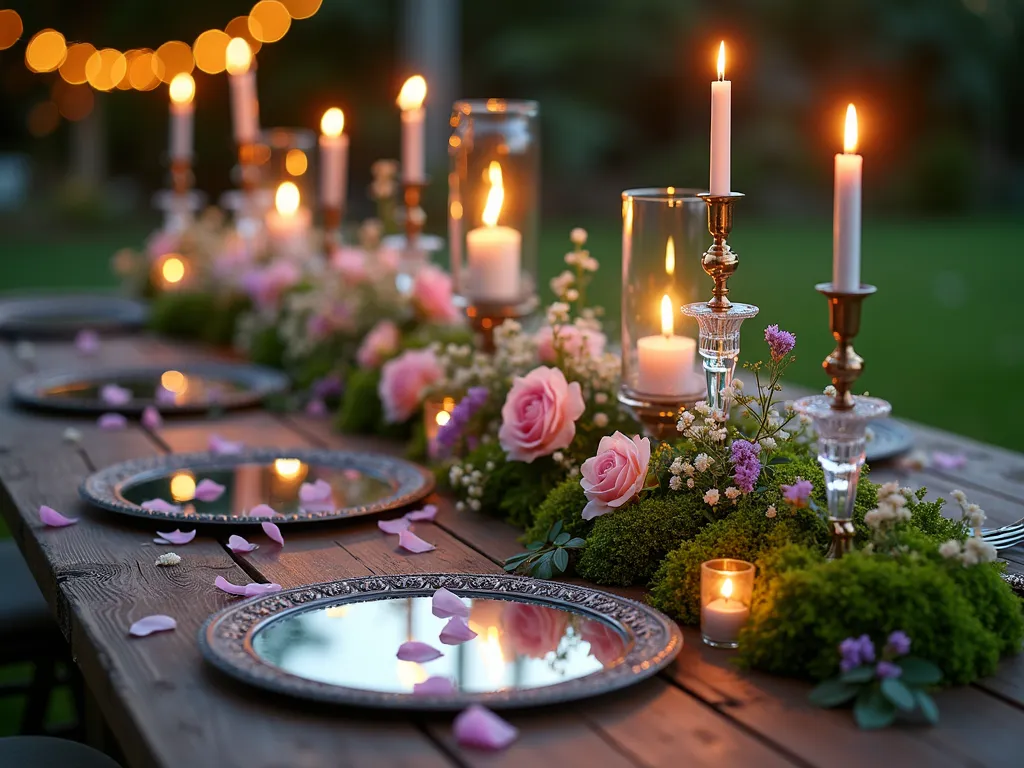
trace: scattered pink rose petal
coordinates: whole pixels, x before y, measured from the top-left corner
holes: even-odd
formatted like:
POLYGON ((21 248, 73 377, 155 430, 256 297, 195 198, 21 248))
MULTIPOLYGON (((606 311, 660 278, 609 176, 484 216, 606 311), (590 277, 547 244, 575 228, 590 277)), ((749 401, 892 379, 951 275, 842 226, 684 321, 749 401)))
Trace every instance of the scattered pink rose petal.
POLYGON ((274 583, 269 583, 265 584, 261 583, 250 583, 245 586, 245 596, 249 597, 273 593, 281 590, 282 588, 280 584, 274 583))
POLYGON ((176 393, 161 385, 156 388, 155 397, 156 402, 160 405, 176 405, 176 393))
POLYGON ((962 453, 949 453, 937 451, 932 451, 932 462, 934 466, 940 469, 950 471, 963 468, 967 463, 967 457, 962 453))
POLYGON ((407 641, 400 646, 396 655, 399 660, 420 663, 431 661, 444 656, 443 652, 425 643, 417 641, 407 641))
POLYGON ((321 399, 315 398, 306 403, 305 412, 308 416, 316 418, 321 418, 327 415, 328 411, 325 402, 321 399))
POLYGON ((215 586, 220 590, 230 594, 249 597, 280 591, 281 585, 273 583, 267 584, 251 583, 244 585, 237 585, 227 581, 224 577, 218 576, 215 581, 215 586))
POLYGON ((208 478, 200 481, 197 485, 194 494, 194 498, 200 501, 207 502, 217 501, 225 491, 225 486, 218 483, 208 478))
POLYGON ((244 448, 243 443, 225 439, 214 433, 209 436, 208 443, 209 450, 213 453, 219 455, 233 455, 241 453, 244 448))
POLYGON ((283 536, 279 528, 276 524, 269 522, 263 522, 261 526, 265 534, 271 539, 279 545, 284 546, 284 541, 283 536))
POLYGON ((413 694, 418 695, 448 695, 454 693, 455 689, 453 684, 450 678, 438 676, 432 676, 421 683, 415 683, 413 686, 413 694))
POLYGON ((160 428, 163 424, 163 420, 158 410, 153 406, 146 406, 141 417, 141 422, 142 426, 149 430, 155 430, 160 428))
POLYGON ((421 510, 416 510, 406 513, 404 517, 410 521, 416 522, 421 521, 426 521, 433 522, 437 514, 438 510, 437 505, 430 504, 425 506, 421 510))
POLYGON ((352 468, 347 468, 342 471, 343 477, 347 480, 353 482, 360 480, 363 476, 362 472, 356 469, 352 468))
POLYGON ((79 518, 68 518, 47 505, 41 505, 39 509, 39 516, 44 525, 50 527, 63 527, 75 524, 79 521, 79 518))
POLYGON ((250 552, 258 548, 258 545, 249 542, 243 537, 236 535, 230 535, 227 545, 230 550, 237 553, 241 553, 250 552))
POLYGON ((145 510, 169 514, 181 512, 181 507, 170 503, 162 499, 158 498, 144 501, 139 505, 145 510))
POLYGON ((459 616, 452 616, 439 635, 439 640, 446 645, 458 645, 473 639, 478 634, 470 628, 465 619, 459 616))
POLYGON ((453 731, 459 746, 490 750, 501 750, 510 745, 518 736, 518 729, 489 710, 479 705, 472 705, 455 717, 453 731))
POLYGON ((468 606, 456 595, 445 588, 441 588, 434 593, 432 599, 432 612, 435 617, 442 618, 459 617, 468 618, 470 610, 468 606))
POLYGON ((186 533, 177 529, 171 532, 157 532, 157 535, 169 543, 177 545, 182 545, 190 542, 196 537, 196 529, 186 533))
POLYGON ((318 479, 313 483, 302 483, 299 490, 299 498, 303 503, 328 501, 332 498, 333 492, 331 485, 322 479, 318 479))
POLYGON ((409 529, 399 531, 399 546, 413 553, 421 553, 434 550, 435 546, 413 534, 409 529))
POLYGON ((74 344, 76 349, 82 356, 91 356, 98 352, 100 345, 100 340, 98 334, 94 331, 90 329, 83 329, 77 333, 74 344))
POLYGON ((107 413, 100 416, 97 421, 97 424, 100 429, 108 431, 115 431, 125 428, 127 424, 127 419, 123 415, 116 413, 107 413))
POLYGON ((113 406, 121 406, 132 400, 132 391, 114 384, 107 384, 102 387, 100 391, 100 397, 103 403, 113 406))
POLYGON ((128 631, 130 635, 138 637, 144 637, 156 632, 172 630, 176 629, 176 619, 165 615, 152 615, 143 618, 133 623, 128 631))
POLYGON ((246 595, 246 585, 236 585, 228 581, 222 576, 217 576, 214 583, 217 588, 224 592, 235 595, 242 596, 246 595))
POLYGON ((267 517, 274 518, 278 513, 266 504, 259 504, 252 508, 248 512, 248 516, 258 518, 267 517))
POLYGON ((390 520, 378 520, 378 528, 385 533, 390 534, 399 534, 410 527, 411 521, 404 517, 390 520))

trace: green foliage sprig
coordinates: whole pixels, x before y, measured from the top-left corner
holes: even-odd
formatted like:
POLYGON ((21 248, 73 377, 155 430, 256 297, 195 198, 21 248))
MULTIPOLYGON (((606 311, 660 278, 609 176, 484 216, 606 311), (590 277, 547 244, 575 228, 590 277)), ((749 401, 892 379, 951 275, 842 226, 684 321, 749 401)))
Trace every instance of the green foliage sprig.
POLYGON ((504 571, 526 573, 538 578, 549 579, 554 575, 565 573, 569 568, 571 560, 570 551, 582 549, 587 543, 582 537, 573 537, 568 531, 563 531, 561 521, 557 521, 549 529, 543 541, 532 542, 527 547, 527 552, 515 555, 504 561, 504 571))

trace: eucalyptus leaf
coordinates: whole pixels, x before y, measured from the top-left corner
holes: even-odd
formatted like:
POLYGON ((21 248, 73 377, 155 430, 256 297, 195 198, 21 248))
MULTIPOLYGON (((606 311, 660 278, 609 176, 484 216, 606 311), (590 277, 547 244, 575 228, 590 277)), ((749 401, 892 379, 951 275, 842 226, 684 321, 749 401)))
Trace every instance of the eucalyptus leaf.
POLYGON ((881 681, 880 689, 885 698, 904 711, 910 711, 914 709, 915 705, 915 698, 913 694, 899 678, 886 678, 881 681))
POLYGON ((563 546, 571 539, 571 535, 567 532, 561 532, 553 541, 554 544, 559 547, 563 546))
POLYGON ((903 671, 901 678, 905 684, 913 686, 924 686, 937 684, 942 679, 942 672, 934 663, 918 657, 908 656, 899 659, 896 663, 903 671))
POLYGON ((563 524, 562 520, 557 520, 552 526, 548 534, 548 541, 554 541, 562 531, 563 524))
POLYGON ((521 563, 531 557, 531 553, 522 553, 512 556, 505 560, 505 565, 517 565, 521 563))
POLYGON ((522 563, 514 563, 506 562, 503 567, 504 570, 508 572, 515 572, 522 563))
POLYGON ((569 549, 576 549, 584 547, 586 544, 586 540, 580 537, 576 537, 571 539, 563 545, 564 548, 569 549))
POLYGON ((569 557, 568 553, 565 549, 559 548, 554 551, 553 560, 554 565, 557 570, 564 573, 567 569, 569 565, 569 557))
POLYGON ((552 576, 552 565, 549 559, 542 558, 533 566, 533 574, 536 578, 545 579, 550 579, 552 576))
POLYGON ((922 690, 918 690, 914 692, 915 700, 922 714, 930 724, 937 724, 939 719, 939 710, 932 697, 926 692, 922 690))
POLYGON ((841 674, 839 678, 842 682, 851 683, 865 683, 871 681, 874 677, 874 671, 873 667, 867 666, 860 666, 841 674))
POLYGON ((894 721, 896 716, 896 707, 882 693, 878 687, 873 686, 866 688, 862 688, 856 699, 854 706, 854 717, 859 727, 863 729, 878 729, 886 727, 894 721))
POLYGON ((809 693, 810 701, 817 706, 827 708, 838 706, 847 702, 854 698, 859 690, 857 686, 835 679, 823 681, 809 693))
POLYGON ((531 542, 526 545, 526 549, 534 552, 540 550, 545 546, 545 542, 531 542))

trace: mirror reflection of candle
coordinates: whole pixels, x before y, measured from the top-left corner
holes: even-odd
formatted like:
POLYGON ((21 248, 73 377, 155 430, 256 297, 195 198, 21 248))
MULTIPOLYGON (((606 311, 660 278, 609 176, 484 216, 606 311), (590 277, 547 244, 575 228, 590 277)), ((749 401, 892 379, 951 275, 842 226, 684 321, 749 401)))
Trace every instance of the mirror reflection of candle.
POLYGON ((305 466, 299 459, 293 458, 279 458, 274 461, 273 466, 274 472, 283 480, 293 480, 300 476, 300 474, 304 474, 305 466))
MULTIPOLYGON (((662 334, 643 337, 638 340, 638 374, 637 389, 646 394, 667 397, 684 394, 687 390, 687 383, 691 373, 696 349, 696 340, 689 337, 674 335, 673 304, 669 295, 665 294, 662 298, 660 308, 662 334)), ((666 269, 668 265, 668 247, 672 245, 671 239, 666 249, 666 269)), ((672 262, 674 270, 674 249, 672 250, 672 262)))
POLYGON ((192 500, 195 496, 196 484, 194 477, 188 472, 183 471, 172 476, 170 483, 170 492, 172 499, 176 502, 183 502, 192 500))
POLYGON ((516 301, 520 296, 520 282, 522 234, 512 227, 497 225, 506 198, 501 165, 495 160, 489 164, 487 175, 490 185, 481 217, 484 225, 468 232, 466 236, 468 269, 467 293, 474 301, 499 303, 516 301))
POLYGON ((183 257, 176 254, 166 254, 160 262, 160 274, 166 289, 172 289, 180 286, 186 275, 187 271, 186 263, 183 257))

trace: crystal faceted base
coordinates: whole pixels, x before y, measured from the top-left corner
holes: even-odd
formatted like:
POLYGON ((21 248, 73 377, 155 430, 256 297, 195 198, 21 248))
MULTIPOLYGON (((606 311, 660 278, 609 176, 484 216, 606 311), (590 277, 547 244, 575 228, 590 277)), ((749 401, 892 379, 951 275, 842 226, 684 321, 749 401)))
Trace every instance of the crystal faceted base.
POLYGON ((699 326, 698 351, 702 358, 706 380, 708 405, 716 412, 727 411, 729 404, 728 399, 722 397, 722 390, 731 383, 740 351, 740 329, 744 320, 755 317, 760 310, 757 306, 734 303, 724 311, 716 311, 703 302, 684 305, 682 311, 684 315, 695 318, 699 326))

